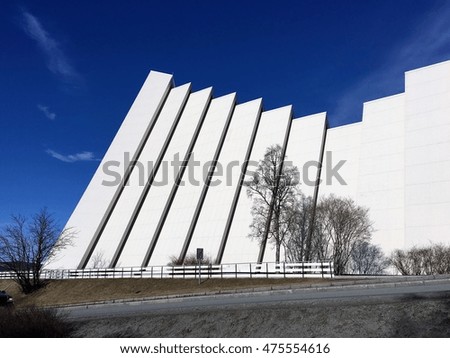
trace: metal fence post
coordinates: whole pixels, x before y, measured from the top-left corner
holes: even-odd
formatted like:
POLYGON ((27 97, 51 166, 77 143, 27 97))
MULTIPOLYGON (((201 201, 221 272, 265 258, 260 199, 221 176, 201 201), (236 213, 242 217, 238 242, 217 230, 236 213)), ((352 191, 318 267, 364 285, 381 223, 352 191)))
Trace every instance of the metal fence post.
POLYGON ((252 272, 251 263, 249 264, 250 270, 250 278, 252 278, 252 272))
POLYGON ((235 278, 237 278, 237 264, 235 264, 235 278))
POLYGON ((286 271, 285 262, 283 262, 283 268, 284 278, 286 278, 286 271))

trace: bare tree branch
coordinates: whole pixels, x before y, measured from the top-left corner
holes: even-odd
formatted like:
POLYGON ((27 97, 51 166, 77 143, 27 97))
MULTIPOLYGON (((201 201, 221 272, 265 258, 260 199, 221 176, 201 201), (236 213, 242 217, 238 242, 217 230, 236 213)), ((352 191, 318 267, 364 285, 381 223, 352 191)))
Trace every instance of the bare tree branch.
POLYGON ((41 209, 32 219, 27 225, 27 220, 21 216, 13 215, 11 224, 7 225, 5 229, 0 233, 0 260, 1 264, 15 274, 15 280, 20 286, 24 293, 30 293, 43 286, 44 282, 41 279, 41 273, 45 265, 49 263, 61 249, 71 244, 75 234, 73 230, 68 228, 60 230, 52 215, 45 209, 41 209))
POLYGON ((450 246, 446 246, 442 244, 432 244, 428 246, 419 248, 415 246, 407 251, 401 250, 396 250, 391 254, 390 263, 403 275, 423 275, 446 274, 450 273, 450 246))
POLYGON ((275 261, 280 263, 281 247, 285 245, 289 231, 289 227, 293 224, 293 211, 297 205, 296 198, 298 195, 297 187, 299 174, 297 168, 292 166, 283 165, 282 147, 278 145, 267 147, 264 157, 259 163, 258 167, 250 181, 246 183, 247 189, 247 194, 253 201, 251 212, 253 217, 253 220, 250 226, 251 232, 249 237, 259 241, 260 245, 265 245, 265 238, 275 246, 275 261), (280 167, 282 170, 280 176, 280 167))
POLYGON ((319 203, 316 210, 315 227, 313 238, 315 256, 321 260, 328 258, 333 258, 334 264, 334 270, 337 275, 345 273, 348 271, 352 253, 357 245, 363 242, 368 242, 371 238, 373 227, 368 215, 368 209, 358 206, 351 198, 339 198, 331 194, 329 197, 324 197, 319 203))

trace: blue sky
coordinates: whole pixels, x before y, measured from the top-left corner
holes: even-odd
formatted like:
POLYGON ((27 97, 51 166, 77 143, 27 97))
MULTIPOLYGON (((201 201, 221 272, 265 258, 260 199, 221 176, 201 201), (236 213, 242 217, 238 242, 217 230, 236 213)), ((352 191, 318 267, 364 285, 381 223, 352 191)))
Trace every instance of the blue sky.
POLYGON ((239 103, 263 96, 265 110, 293 103, 296 116, 328 111, 331 126, 360 121, 363 102, 403 91, 403 71, 450 59, 450 2, 442 0, 388 0, 343 1, 321 0, 273 1, 81 1, 4 1, 0 14, 0 151, 0 226, 8 221, 11 213, 30 215, 45 206, 64 224, 77 203, 150 69, 174 74, 177 86, 192 81, 194 91, 213 85, 215 96, 237 91, 239 103))

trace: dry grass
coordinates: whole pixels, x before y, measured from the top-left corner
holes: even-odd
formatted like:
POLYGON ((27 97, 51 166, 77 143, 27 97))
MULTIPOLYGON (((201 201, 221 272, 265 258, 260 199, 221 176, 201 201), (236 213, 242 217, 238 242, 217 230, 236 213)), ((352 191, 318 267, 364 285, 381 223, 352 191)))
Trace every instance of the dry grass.
POLYGON ((18 310, 0 308, 0 337, 19 338, 56 338, 69 337, 74 329, 74 324, 67 320, 65 315, 55 309, 44 309, 33 307, 28 307, 18 310))
POLYGON ((279 287, 319 284, 328 284, 330 279, 211 279, 203 281, 201 285, 194 279, 96 279, 52 280, 43 288, 38 291, 28 295, 23 295, 13 281, 5 280, 0 280, 0 289, 4 289, 14 297, 16 307, 39 306, 37 307, 71 304, 76 304, 107 300, 140 298, 184 294, 240 290, 256 288, 279 287))

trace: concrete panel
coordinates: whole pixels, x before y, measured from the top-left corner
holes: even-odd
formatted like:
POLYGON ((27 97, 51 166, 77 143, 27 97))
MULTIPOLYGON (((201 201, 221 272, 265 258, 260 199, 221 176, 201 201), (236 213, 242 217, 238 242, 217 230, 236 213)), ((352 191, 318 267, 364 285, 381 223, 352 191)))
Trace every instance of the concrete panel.
POLYGON ((89 250, 97 231, 109 209, 117 197, 120 190, 120 185, 109 186, 104 185, 104 181, 109 183, 113 180, 110 175, 105 174, 104 166, 114 161, 117 165, 112 168, 117 173, 123 174, 129 169, 124 167, 124 152, 128 152, 133 160, 142 147, 156 120, 157 116, 172 85, 172 75, 151 71, 136 98, 99 166, 83 195, 66 225, 76 231, 77 235, 73 245, 61 251, 47 267, 52 268, 75 268, 79 265, 82 258, 89 250))
POLYGON ((450 60, 408 71, 405 74, 405 92, 408 92, 408 96, 413 100, 420 97, 424 97, 424 94, 433 95, 437 93, 445 92, 446 81, 445 80, 450 74, 450 60))
POLYGON ((398 172, 399 167, 399 163, 403 163, 404 156, 403 153, 394 153, 390 155, 373 156, 368 159, 364 158, 361 154, 361 158, 359 170, 360 176, 365 176, 365 180, 369 180, 369 176, 373 178, 379 174, 387 172, 391 173, 394 172, 398 172))
POLYGON ((402 247, 404 243, 404 168, 405 98, 404 93, 370 102, 364 103, 363 120, 361 130, 361 140, 357 204, 369 208, 369 215, 374 224, 373 243, 381 246, 387 255, 394 247, 402 247))
MULTIPOLYGON (((408 208, 411 205, 423 205, 450 202, 450 180, 434 181, 429 180, 428 182, 420 184, 410 185, 405 186, 405 189, 408 194, 405 199, 405 203, 408 208)), ((429 220, 433 220, 436 213, 432 212, 433 213, 427 213, 427 216, 429 216, 429 220)), ((410 224, 415 224, 415 220, 412 220, 410 224)))
POLYGON ((405 185, 409 186, 410 185, 433 183, 434 180, 443 181, 447 182, 450 181, 450 161, 438 161, 436 162, 427 162, 429 163, 418 164, 419 167, 417 171, 415 168, 416 165, 409 165, 408 168, 409 175, 405 179, 405 185), (427 174, 423 176, 422 172, 427 174))
MULTIPOLYGON (((359 194, 359 199, 358 203, 365 203, 361 204, 370 209, 370 218, 374 221, 376 225, 376 229, 378 229, 382 226, 386 226, 381 222, 377 222, 373 217, 373 212, 378 211, 382 211, 393 208, 400 208, 404 209, 404 187, 397 188, 393 188, 389 187, 389 188, 382 190, 370 190, 363 192, 361 191, 359 194)), ((396 218, 396 222, 403 223, 403 218, 396 218)), ((390 220, 392 218, 386 218, 386 220, 390 220)))
POLYGON ((421 245, 426 245, 432 242, 450 242, 450 228, 448 222, 448 214, 450 206, 450 180, 447 168, 450 161, 450 92, 449 88, 450 78, 450 60, 439 64, 412 71, 406 73, 406 112, 405 155, 405 177, 406 181, 405 192, 405 218, 406 246, 421 245))
POLYGON ((255 125, 259 119, 262 103, 261 99, 237 105, 235 108, 229 129, 218 161, 223 169, 222 175, 217 171, 212 180, 203 205, 199 218, 192 236, 189 252, 194 253, 197 248, 203 248, 206 255, 210 256, 213 261, 216 258, 225 229, 237 187, 240 183, 241 167, 244 163, 255 125))
POLYGON ((326 113, 321 113, 295 119, 292 122, 287 149, 285 161, 297 167, 300 173, 300 188, 303 194, 307 196, 313 196, 318 170, 318 164, 321 160, 320 156, 325 132, 326 113), (317 164, 310 165, 314 162, 317 164))
MULTIPOLYGON (((404 140, 399 141, 398 136, 394 138, 386 138, 375 141, 369 141, 367 138, 361 148, 361 156, 364 156, 369 163, 372 158, 382 157, 383 156, 387 157, 391 155, 404 155, 404 140)), ((398 133, 403 133, 403 128, 390 128, 393 132, 394 130, 398 133)))
POLYGON ((172 161, 178 156, 179 160, 183 160, 194 136, 201 125, 210 100, 212 89, 210 88, 198 92, 192 93, 189 97, 174 134, 165 154, 162 165, 156 176, 155 180, 141 209, 121 255, 118 260, 117 266, 140 266, 158 223, 163 212, 179 169, 172 167, 172 161))
MULTIPOLYGON (((447 119, 445 111, 432 111, 434 112, 427 114, 429 115, 417 114, 411 112, 407 114, 407 121, 405 127, 406 132, 417 130, 420 130, 424 128, 428 128, 432 127, 441 126, 443 122, 445 124, 447 119)), ((414 142, 410 144, 414 146, 414 142)))
POLYGON ((142 194, 144 188, 150 176, 156 174, 156 165, 164 152, 167 138, 170 138, 175 128, 189 94, 190 88, 190 84, 182 86, 171 90, 154 127, 146 143, 135 167, 131 174, 130 179, 120 197, 95 249, 90 262, 87 267, 92 267, 93 259, 101 257, 105 263, 110 264, 123 235, 142 194))
MULTIPOLYGON (((195 145, 191 159, 197 163, 191 161, 182 178, 182 183, 178 188, 176 195, 165 220, 164 225, 160 233, 153 253, 150 259, 149 265, 164 265, 168 263, 172 256, 178 257, 185 240, 204 186, 207 172, 217 150, 222 133, 227 129, 228 122, 232 114, 235 102, 235 94, 231 94, 223 97, 213 99, 207 112, 205 120, 195 145)), ((204 255, 210 255, 213 253, 205 252, 204 255)))
MULTIPOLYGON (((228 238, 227 244, 222 261, 223 263, 244 262, 254 262, 258 259, 259 246, 258 242, 251 240, 248 236, 250 232, 249 227, 252 221, 251 209, 252 203, 248 197, 245 188, 241 191, 228 238)), ((262 113, 257 134, 250 158, 250 161, 256 163, 263 158, 266 150, 269 146, 278 144, 282 146, 284 142, 288 126, 290 123, 292 110, 291 105, 274 110, 268 111, 262 113)), ((270 243, 267 247, 266 253, 270 250, 270 243)), ((250 176, 248 174, 245 180, 249 180, 250 176)), ((254 165, 251 170, 256 170, 254 165)))
MULTIPOLYGON (((408 205, 408 213, 410 221, 407 229, 419 228, 423 228, 430 227, 428 228, 443 226, 445 227, 450 224, 448 221, 448 214, 450 211, 450 203, 449 200, 430 204, 431 203, 421 202, 418 204, 412 204, 408 205), (433 207, 433 214, 427 222, 423 225, 423 221, 422 219, 428 207, 433 207)), ((441 242, 445 241, 448 242, 448 238, 441 233, 437 236, 431 239, 432 242, 441 242)), ((419 241, 423 241, 423 244, 428 244, 421 236, 419 241)), ((425 235, 429 238, 430 239, 429 235, 425 235)))
POLYGON ((358 191, 359 161, 361 134, 361 122, 349 125, 328 129, 327 132, 321 177, 321 182, 319 190, 319 197, 326 196, 333 194, 344 197, 350 197, 356 200, 358 191), (337 173, 342 177, 343 181, 341 184, 333 174, 333 170, 339 163, 343 163, 337 173))
MULTIPOLYGON (((422 147, 427 146, 431 146, 440 143, 450 143, 450 121, 447 121, 447 123, 443 125, 435 126, 430 126, 426 128, 422 128, 415 130, 411 130, 407 132, 408 138, 408 148, 422 147)), ((449 106, 448 112, 450 112, 450 108, 449 106)), ((450 92, 448 97, 450 99, 450 92)))
MULTIPOLYGON (((415 246, 419 247, 428 246, 432 243, 439 243, 447 245, 449 244, 448 235, 447 235, 450 231, 450 224, 443 224, 439 223, 438 225, 430 225, 428 224, 424 226, 409 226, 405 227, 405 236, 407 239, 404 248, 408 249, 415 246)), ((433 210, 438 210, 442 209, 441 207, 437 207, 433 210)))
POLYGON ((407 169, 408 173, 408 177, 411 175, 422 175, 426 176, 427 174, 421 167, 428 165, 430 163, 443 163, 449 160, 448 152, 450 154, 450 142, 442 142, 424 146, 412 146, 410 144, 409 148, 405 148, 405 165, 407 169))
POLYGON ((379 173, 377 175, 379 181, 371 180, 366 180, 366 176, 371 178, 372 174, 369 174, 365 176, 360 175, 359 180, 359 192, 358 197, 365 193, 372 192, 378 192, 390 190, 404 190, 404 169, 402 168, 396 171, 379 173))

